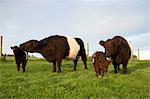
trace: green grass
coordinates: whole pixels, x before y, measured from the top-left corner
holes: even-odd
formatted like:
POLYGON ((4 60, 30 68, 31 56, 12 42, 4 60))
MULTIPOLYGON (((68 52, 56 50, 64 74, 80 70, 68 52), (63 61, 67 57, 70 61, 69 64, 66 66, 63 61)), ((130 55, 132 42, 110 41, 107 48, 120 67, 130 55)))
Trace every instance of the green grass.
POLYGON ((29 99, 27 98, 34 99, 39 99, 44 98, 53 99, 57 98, 58 99, 109 99, 150 99, 150 83, 149 79, 150 73, 150 61, 131 61, 128 66, 128 74, 126 74, 126 75, 122 73, 122 67, 118 74, 114 74, 113 71, 114 70, 112 65, 109 66, 109 71, 108 76, 100 77, 96 78, 94 69, 92 63, 92 62, 89 58, 88 63, 88 70, 84 70, 83 64, 81 60, 78 62, 77 71, 73 71, 73 62, 71 61, 64 60, 61 66, 62 70, 62 73, 52 73, 52 64, 49 64, 48 62, 41 59, 30 59, 27 64, 26 70, 25 74, 21 72, 23 71, 17 72, 16 67, 16 65, 13 59, 10 59, 5 62, 1 62, 0 65, 0 99, 10 98, 23 99, 29 99))

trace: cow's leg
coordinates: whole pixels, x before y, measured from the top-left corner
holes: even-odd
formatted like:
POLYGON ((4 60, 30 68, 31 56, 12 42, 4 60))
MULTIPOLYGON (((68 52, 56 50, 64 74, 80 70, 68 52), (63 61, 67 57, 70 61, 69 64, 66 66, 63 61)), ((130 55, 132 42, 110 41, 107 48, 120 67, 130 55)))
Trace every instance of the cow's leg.
POLYGON ((96 74, 97 78, 99 74, 99 70, 98 67, 94 64, 93 63, 96 74))
POLYGON ((115 73, 119 72, 117 70, 118 68, 118 64, 114 61, 112 62, 114 66, 114 73, 115 73))
POLYGON ((96 77, 98 77, 99 73, 97 71, 96 73, 96 77))
POLYGON ((117 69, 118 65, 117 63, 113 62, 114 68, 114 73, 117 73, 117 69))
POLYGON ((81 56, 77 55, 76 59, 72 60, 74 61, 74 70, 76 70, 77 63, 79 59, 79 57, 81 56))
POLYGON ((99 69, 98 68, 98 72, 101 76, 101 71, 103 70, 99 69))
POLYGON ((53 72, 56 72, 56 61, 53 61, 53 72))
POLYGON ((20 63, 17 63, 17 71, 20 71, 20 63))
POLYGON ((118 65, 118 70, 120 70, 120 65, 118 65))
POLYGON ((76 66, 78 61, 78 59, 72 61, 74 61, 74 70, 76 70, 76 66))
POLYGON ((102 70, 103 74, 101 75, 104 76, 107 71, 106 67, 105 69, 104 67, 102 70))
POLYGON ((114 73, 115 73, 119 72, 117 70, 118 64, 115 64, 114 67, 114 73))
POLYGON ((22 67, 24 73, 25 71, 25 69, 27 61, 25 61, 22 63, 22 67))
POLYGON ((108 66, 105 68, 106 72, 108 72, 108 66))
POLYGON ((88 70, 87 66, 87 62, 86 64, 87 59, 85 51, 85 49, 80 50, 82 51, 81 54, 81 58, 84 64, 86 70, 87 68, 88 70))
POLYGON ((127 71, 127 64, 125 62, 123 65, 124 72, 126 75, 127 71))
POLYGON ((100 73, 101 76, 101 72, 99 68, 95 68, 97 78, 100 73))
POLYGON ((105 68, 105 75, 108 76, 108 68, 105 68))
POLYGON ((62 60, 63 59, 57 61, 58 71, 57 70, 58 73, 61 72, 61 66, 60 68, 62 60))
POLYGON ((105 72, 105 71, 103 69, 102 74, 103 77, 105 72))

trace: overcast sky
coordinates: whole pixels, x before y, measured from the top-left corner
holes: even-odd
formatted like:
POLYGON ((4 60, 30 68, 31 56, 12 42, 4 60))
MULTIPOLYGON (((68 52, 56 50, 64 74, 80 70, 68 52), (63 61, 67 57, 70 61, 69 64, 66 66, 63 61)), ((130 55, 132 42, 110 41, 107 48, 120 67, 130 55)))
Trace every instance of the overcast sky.
MULTIPOLYGON (((0 33, 4 38, 4 44, 3 53, 12 53, 10 46, 18 45, 28 40, 33 39, 41 40, 42 39, 49 36, 58 34, 61 35, 79 37, 86 43, 88 42, 90 45, 90 52, 92 53, 97 50, 103 50, 103 48, 97 43, 101 40, 106 40, 113 37, 117 35, 123 36, 125 38, 129 41, 131 41, 134 47, 134 51, 137 51, 137 47, 142 51, 150 52, 150 48, 149 41, 150 43, 150 0, 0 0, 0 33)), ((150 59, 150 53, 149 54, 150 59)))

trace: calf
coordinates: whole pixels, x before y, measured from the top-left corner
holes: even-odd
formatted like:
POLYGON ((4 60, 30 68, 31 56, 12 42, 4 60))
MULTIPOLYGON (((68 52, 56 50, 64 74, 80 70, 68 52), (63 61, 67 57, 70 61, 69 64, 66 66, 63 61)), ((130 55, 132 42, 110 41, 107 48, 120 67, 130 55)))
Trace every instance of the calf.
POLYGON ((108 66, 110 63, 111 62, 107 60, 106 56, 103 52, 99 51, 96 52, 92 55, 94 68, 95 68, 95 69, 96 74, 97 78, 99 73, 101 76, 101 72, 103 76, 105 72, 106 73, 108 70, 108 66))
POLYGON ((22 64, 23 73, 24 71, 25 73, 25 68, 27 61, 27 54, 18 47, 16 46, 10 48, 14 51, 13 52, 15 57, 15 59, 17 66, 17 70, 20 71, 20 64, 22 64))

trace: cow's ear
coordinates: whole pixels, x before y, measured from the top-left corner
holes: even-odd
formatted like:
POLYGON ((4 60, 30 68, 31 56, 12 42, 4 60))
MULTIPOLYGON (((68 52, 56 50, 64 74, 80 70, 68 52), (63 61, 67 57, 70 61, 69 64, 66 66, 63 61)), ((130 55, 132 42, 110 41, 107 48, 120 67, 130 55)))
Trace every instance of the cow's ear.
POLYGON ((102 40, 100 41, 99 42, 100 45, 104 46, 105 41, 102 40))
POLYGON ((13 50, 15 48, 11 46, 10 48, 13 50))

